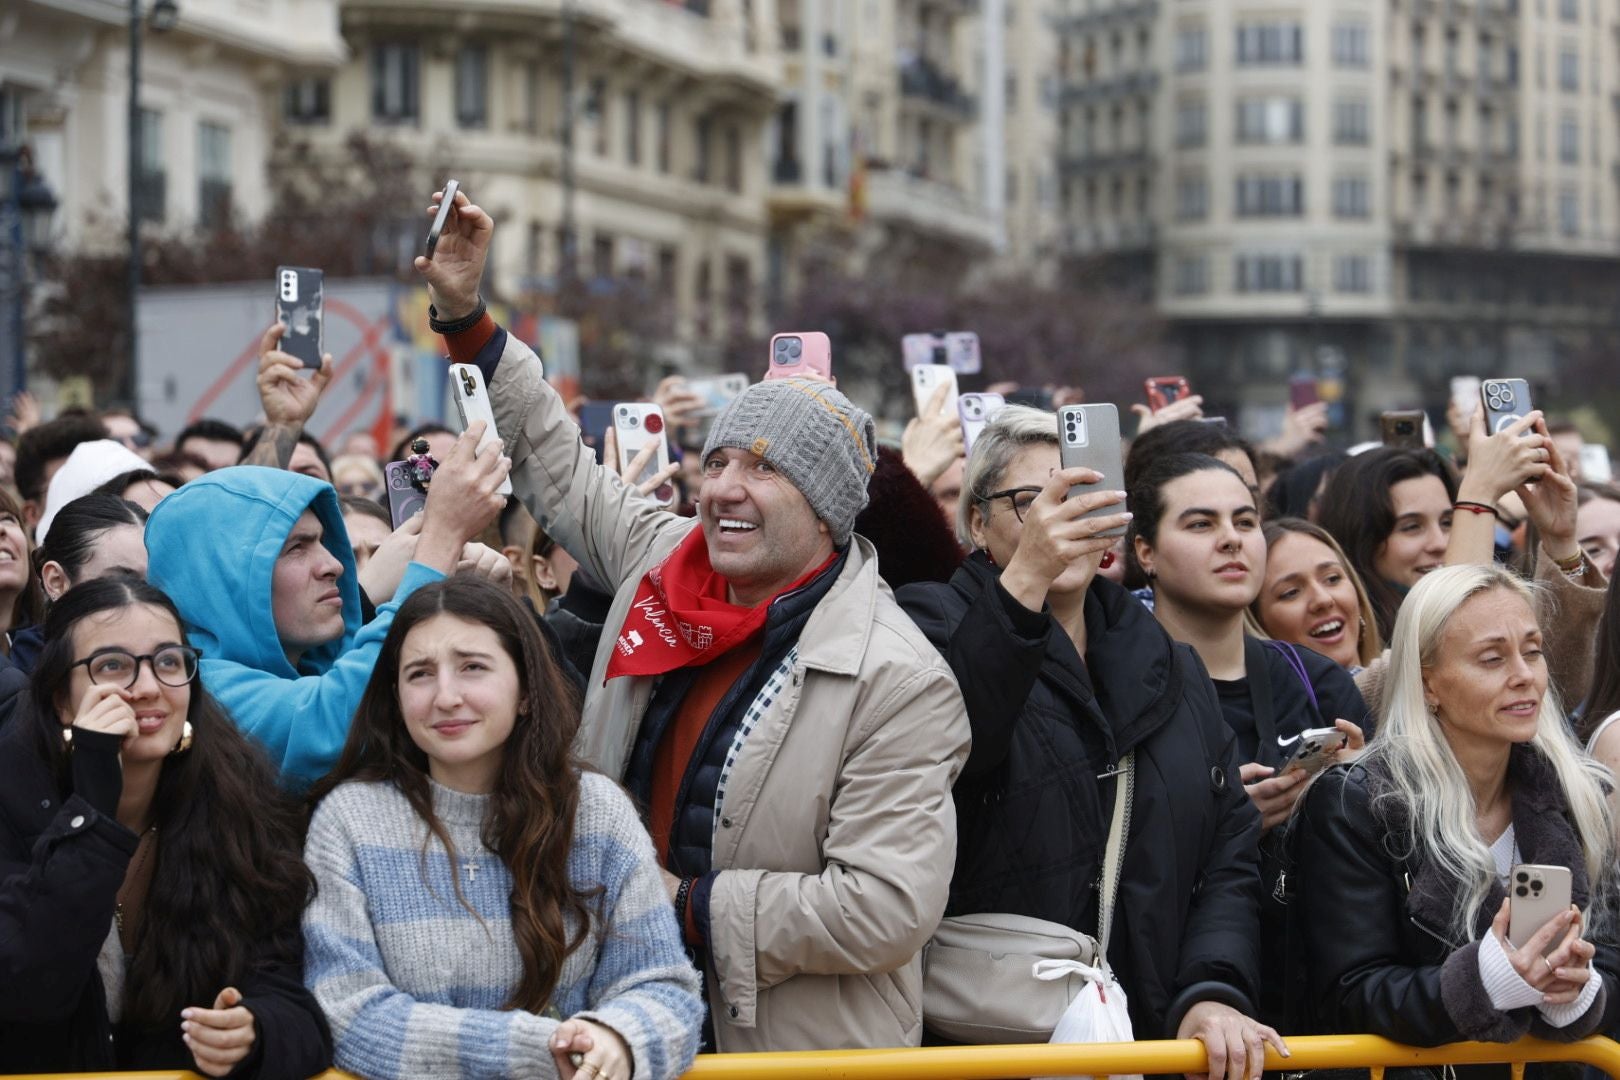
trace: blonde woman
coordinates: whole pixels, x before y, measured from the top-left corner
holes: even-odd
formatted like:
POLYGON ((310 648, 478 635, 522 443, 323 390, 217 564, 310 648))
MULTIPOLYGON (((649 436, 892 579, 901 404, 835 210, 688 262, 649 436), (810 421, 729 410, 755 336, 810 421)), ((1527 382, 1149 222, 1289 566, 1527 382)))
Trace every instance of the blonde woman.
POLYGON ((1613 833, 1604 788, 1613 775, 1580 751, 1548 686, 1547 666, 1529 587, 1509 572, 1489 565, 1447 567, 1428 574, 1408 593, 1393 629, 1385 712, 1378 736, 1355 764, 1331 768, 1306 793, 1295 827, 1299 911, 1310 1026, 1318 1031, 1371 1033, 1418 1046, 1465 1040, 1510 1041, 1527 1034, 1567 1042, 1613 1026, 1617 1003, 1614 981, 1620 958, 1612 945, 1613 833), (1510 941, 1506 875, 1521 862, 1568 867, 1575 904, 1523 941, 1510 941))

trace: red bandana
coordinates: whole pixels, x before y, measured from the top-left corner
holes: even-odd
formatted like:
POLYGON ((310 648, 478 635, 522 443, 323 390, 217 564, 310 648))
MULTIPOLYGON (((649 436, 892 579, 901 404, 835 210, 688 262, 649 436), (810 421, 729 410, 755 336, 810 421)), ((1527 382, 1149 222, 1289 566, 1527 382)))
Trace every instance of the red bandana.
MULTIPOLYGON (((701 528, 693 528, 670 555, 643 577, 621 629, 606 672, 606 680, 621 676, 657 676, 683 667, 707 664, 762 630, 773 598, 749 609, 727 600, 727 581, 712 568, 701 528)), ((836 558, 836 554, 781 592, 790 592, 816 577, 836 558)))

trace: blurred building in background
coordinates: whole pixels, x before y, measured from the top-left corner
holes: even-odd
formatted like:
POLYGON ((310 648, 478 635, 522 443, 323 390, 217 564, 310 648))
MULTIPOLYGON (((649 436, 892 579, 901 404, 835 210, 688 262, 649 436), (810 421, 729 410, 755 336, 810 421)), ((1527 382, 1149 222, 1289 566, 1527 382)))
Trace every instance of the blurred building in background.
POLYGON ((1554 358, 1614 338, 1613 296, 1620 279, 1619 12, 1597 0, 1287 0, 1262 4, 1190 0, 1062 0, 1060 68, 1064 85, 1060 136, 1066 249, 1071 261, 1108 257, 1149 291, 1173 325, 1189 371, 1206 382, 1234 379, 1257 406, 1281 408, 1288 372, 1353 370, 1364 411, 1417 402, 1453 373, 1549 375, 1554 358))

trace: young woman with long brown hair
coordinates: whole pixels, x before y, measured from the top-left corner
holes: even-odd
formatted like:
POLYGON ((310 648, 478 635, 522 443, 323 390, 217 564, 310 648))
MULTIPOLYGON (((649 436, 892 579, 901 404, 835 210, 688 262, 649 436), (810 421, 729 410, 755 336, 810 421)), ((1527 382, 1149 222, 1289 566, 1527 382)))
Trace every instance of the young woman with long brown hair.
POLYGON ((338 1067, 367 1077, 555 1075, 568 1080, 668 1080, 689 1067, 698 1044, 703 1010, 698 977, 688 960, 652 846, 628 797, 611 780, 581 769, 570 751, 580 714, 572 690, 527 611, 508 591, 479 580, 460 576, 419 589, 399 607, 336 768, 317 787, 305 855, 320 888, 305 916, 309 983, 333 1027, 338 1067))

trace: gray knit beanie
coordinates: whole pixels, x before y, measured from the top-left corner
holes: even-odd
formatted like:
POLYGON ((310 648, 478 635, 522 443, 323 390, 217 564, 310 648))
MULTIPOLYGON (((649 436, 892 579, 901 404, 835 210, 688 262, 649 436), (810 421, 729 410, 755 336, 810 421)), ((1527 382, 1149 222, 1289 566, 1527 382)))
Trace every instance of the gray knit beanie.
POLYGON ((703 451, 704 460, 717 448, 747 449, 769 463, 802 493, 819 519, 827 524, 836 546, 848 543, 858 513, 868 504, 867 483, 876 466, 875 429, 872 417, 827 383, 805 377, 761 381, 749 387, 722 411, 710 429, 703 451))

